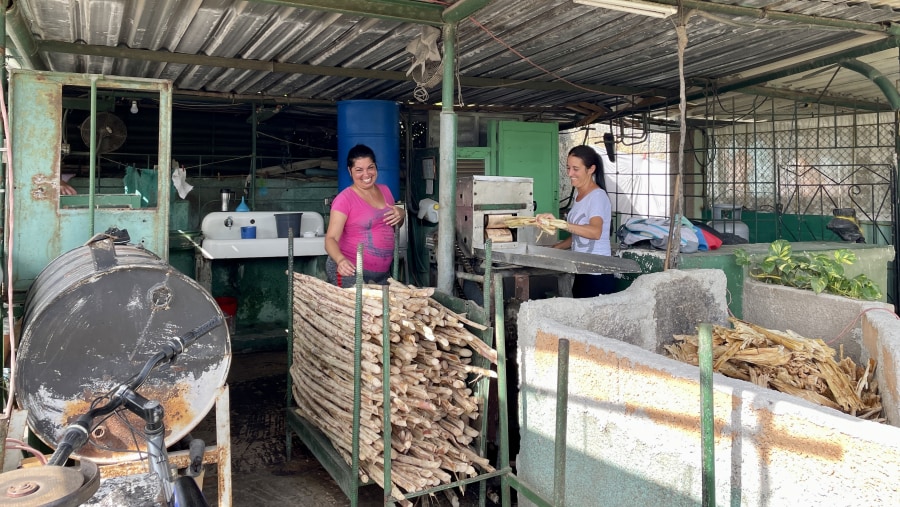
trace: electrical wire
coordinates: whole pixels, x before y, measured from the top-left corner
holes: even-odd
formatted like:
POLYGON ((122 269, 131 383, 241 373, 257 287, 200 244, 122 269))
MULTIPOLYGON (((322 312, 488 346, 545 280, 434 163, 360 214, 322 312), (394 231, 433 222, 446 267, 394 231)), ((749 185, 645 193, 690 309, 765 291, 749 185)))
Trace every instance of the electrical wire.
POLYGON ((322 148, 318 146, 314 146, 306 144, 298 143, 294 142, 281 138, 259 131, 257 131, 257 136, 267 137, 287 144, 301 147, 317 149, 322 151, 337 152, 337 149, 322 148))
POLYGON ((15 438, 7 437, 5 448, 26 451, 33 455, 40 463, 42 465, 46 465, 47 459, 45 455, 38 450, 30 446, 25 442, 15 438))
POLYGON ((826 341, 826 344, 830 345, 836 341, 845 337, 853 328, 858 320, 865 314, 871 311, 884 311, 889 313, 896 319, 900 320, 900 317, 890 309, 879 307, 871 307, 862 311, 846 326, 842 329, 840 333, 830 340, 826 341))
POLYGON ((12 185, 13 179, 13 153, 8 147, 12 146, 9 127, 8 112, 6 101, 5 81, 0 81, 0 115, 2 119, 5 139, 6 169, 6 177, 5 194, 6 202, 5 243, 8 254, 7 259, 6 279, 7 295, 7 318, 9 323, 10 363, 10 375, 7 393, 7 401, 0 419, 9 419, 12 414, 12 408, 15 392, 15 382, 17 371, 16 345, 17 339, 15 330, 13 289, 12 291, 13 272, 14 233, 15 225, 14 198, 12 185))

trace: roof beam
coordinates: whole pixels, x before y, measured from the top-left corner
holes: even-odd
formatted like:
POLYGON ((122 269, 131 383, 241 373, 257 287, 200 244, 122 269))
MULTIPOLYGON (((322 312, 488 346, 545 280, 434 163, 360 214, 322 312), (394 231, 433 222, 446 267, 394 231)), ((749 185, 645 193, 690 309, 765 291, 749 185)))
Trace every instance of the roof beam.
POLYGON ((324 11, 353 15, 437 26, 443 25, 442 15, 444 11, 443 6, 437 4, 400 0, 365 1, 359 0, 249 0, 254 2, 294 8, 324 11))
POLYGON ((764 8, 746 7, 700 0, 643 0, 652 3, 675 6, 683 5, 686 10, 694 10, 711 13, 774 20, 787 21, 799 24, 853 30, 876 32, 896 36, 900 35, 900 25, 893 23, 875 23, 791 13, 787 12, 764 8))
MULTIPOLYGON (((731 91, 739 91, 768 82, 831 65, 839 64, 844 60, 860 57, 886 50, 900 47, 900 37, 888 37, 820 57, 797 63, 792 65, 742 79, 737 79, 730 81, 715 81, 715 86, 710 89, 704 87, 688 93, 686 98, 687 102, 691 102, 704 99, 711 94, 721 95, 731 91)), ((679 103, 678 97, 656 99, 650 104, 645 104, 622 109, 598 119, 595 121, 605 121, 651 109, 657 109, 679 103)))
POLYGON ((806 92, 759 86, 752 86, 736 91, 738 93, 791 100, 797 102, 815 103, 850 109, 861 109, 875 112, 890 111, 892 107, 887 103, 874 102, 866 100, 855 100, 849 97, 844 97, 826 94, 819 94, 812 92, 806 92))
MULTIPOLYGON (((303 64, 221 57, 118 47, 91 45, 54 41, 37 41, 37 50, 46 52, 130 59, 188 65, 194 65, 289 74, 300 74, 394 81, 413 81, 405 72, 354 68, 319 66, 303 64)), ((553 82, 469 77, 461 76, 460 80, 461 86, 482 87, 501 87, 532 90, 580 92, 591 91, 599 94, 614 95, 640 95, 667 96, 672 93, 667 90, 656 90, 636 89, 618 86, 593 86, 575 85, 563 82, 553 82)))

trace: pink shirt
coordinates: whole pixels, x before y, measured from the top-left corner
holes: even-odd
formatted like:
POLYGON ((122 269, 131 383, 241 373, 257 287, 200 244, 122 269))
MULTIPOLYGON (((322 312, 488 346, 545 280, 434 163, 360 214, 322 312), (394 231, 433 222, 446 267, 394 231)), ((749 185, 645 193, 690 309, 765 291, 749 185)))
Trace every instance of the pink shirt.
POLYGON ((385 208, 377 209, 371 206, 350 187, 340 192, 333 202, 331 209, 345 214, 347 218, 339 243, 342 254, 355 265, 357 245, 363 242, 363 269, 367 271, 384 272, 388 271, 393 260, 394 244, 394 228, 384 223, 385 214, 395 202, 389 188, 382 184, 376 184, 382 193, 386 204, 385 208))

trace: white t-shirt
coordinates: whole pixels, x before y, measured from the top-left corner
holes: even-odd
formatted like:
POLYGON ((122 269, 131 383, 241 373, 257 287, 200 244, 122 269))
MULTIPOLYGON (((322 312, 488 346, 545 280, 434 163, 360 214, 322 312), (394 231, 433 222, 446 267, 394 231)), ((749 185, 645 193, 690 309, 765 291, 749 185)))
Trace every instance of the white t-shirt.
POLYGON ((579 200, 574 203, 567 215, 567 221, 577 225, 588 225, 592 217, 601 217, 603 221, 603 230, 601 238, 596 241, 572 234, 572 244, 571 249, 576 252, 589 253, 610 256, 611 250, 609 234, 611 215, 611 203, 607 194, 603 189, 597 188, 579 200))

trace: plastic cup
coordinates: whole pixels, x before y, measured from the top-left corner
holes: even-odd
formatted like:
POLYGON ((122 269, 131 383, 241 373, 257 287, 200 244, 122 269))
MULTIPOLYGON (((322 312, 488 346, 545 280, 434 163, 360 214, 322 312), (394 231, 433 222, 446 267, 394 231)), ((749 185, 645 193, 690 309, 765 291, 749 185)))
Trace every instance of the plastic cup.
POLYGON ((241 239, 256 239, 256 226, 241 226, 241 239))

